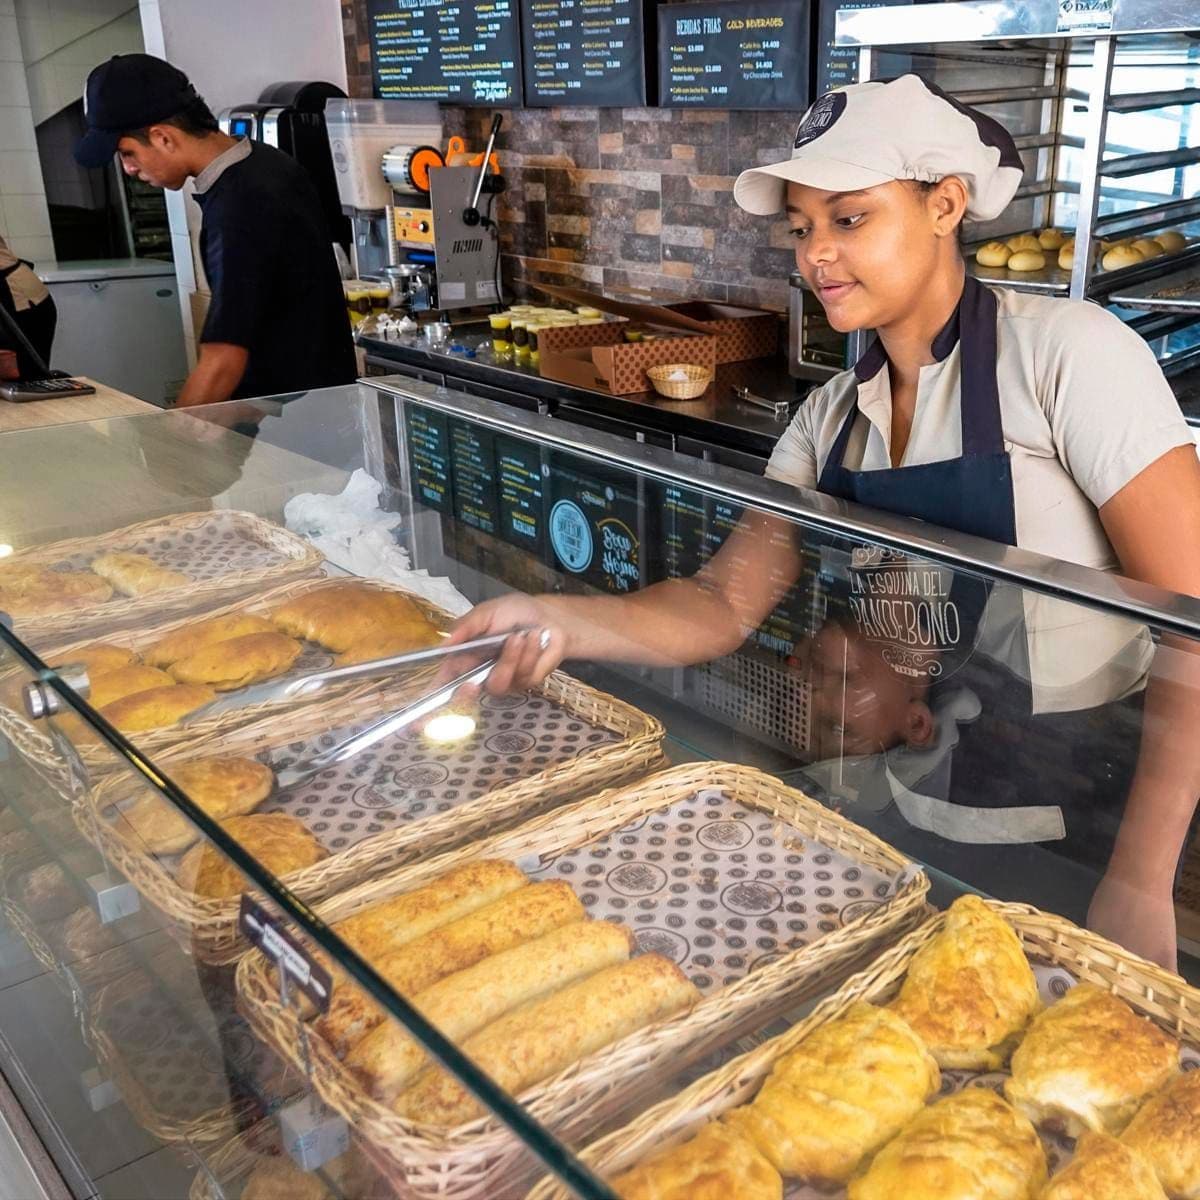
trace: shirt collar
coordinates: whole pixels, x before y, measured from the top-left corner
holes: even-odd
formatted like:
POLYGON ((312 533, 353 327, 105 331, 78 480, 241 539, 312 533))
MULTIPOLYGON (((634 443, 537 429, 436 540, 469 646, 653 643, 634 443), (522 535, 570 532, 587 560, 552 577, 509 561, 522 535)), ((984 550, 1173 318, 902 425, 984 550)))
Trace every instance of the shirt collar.
POLYGON ((249 139, 241 138, 215 158, 194 178, 194 192, 201 195, 209 191, 225 171, 231 166, 249 157, 252 147, 249 139))
MULTIPOLYGON (((944 361, 958 344, 960 336, 960 316, 963 300, 961 295, 959 301, 947 322, 934 338, 931 344, 931 351, 937 363, 944 361)), ((854 373, 859 383, 864 383, 874 378, 887 361, 886 351, 881 340, 875 338, 854 366, 854 373)))

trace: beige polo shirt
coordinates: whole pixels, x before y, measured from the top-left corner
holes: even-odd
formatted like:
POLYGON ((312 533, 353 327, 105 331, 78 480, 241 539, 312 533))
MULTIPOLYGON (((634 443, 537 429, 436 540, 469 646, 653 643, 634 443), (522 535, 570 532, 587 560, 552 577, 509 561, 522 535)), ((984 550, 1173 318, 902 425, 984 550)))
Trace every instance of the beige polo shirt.
MULTIPOLYGON (((1193 442, 1177 402, 1146 343, 1116 317, 1093 304, 997 289, 997 373, 1005 449, 1011 458, 1017 545, 1050 557, 1110 572, 1119 566, 1096 510, 1168 450, 1193 442)), ((996 584, 983 623, 977 648, 1004 661, 1033 686, 1035 711, 1069 711, 1114 699, 1142 685, 1152 647, 1145 627, 1012 586, 996 584), (1022 617, 1027 637, 1018 636, 1022 617)), ((863 380, 852 370, 839 375, 810 395, 778 442, 765 475, 801 487, 813 488, 852 405, 860 411, 841 465, 861 472, 890 468, 890 378, 879 347, 859 367, 863 380)), ((960 388, 961 349, 950 327, 933 343, 940 360, 921 368, 912 430, 900 466, 920 465, 961 457, 960 388)))
POLYGON ((48 290, 32 269, 24 265, 10 249, 2 238, 0 238, 0 273, 18 263, 15 270, 5 278, 13 297, 15 307, 18 312, 24 311, 33 305, 41 303, 49 296, 48 290))

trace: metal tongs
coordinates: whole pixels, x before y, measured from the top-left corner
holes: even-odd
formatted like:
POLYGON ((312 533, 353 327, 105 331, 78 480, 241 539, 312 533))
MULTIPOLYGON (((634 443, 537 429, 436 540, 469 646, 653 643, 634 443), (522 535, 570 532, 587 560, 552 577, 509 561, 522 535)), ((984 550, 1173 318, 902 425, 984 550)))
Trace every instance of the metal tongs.
POLYGON ((771 401, 752 392, 745 386, 733 385, 731 389, 733 396, 742 403, 771 412, 776 420, 781 421, 789 418, 791 405, 787 400, 771 401))

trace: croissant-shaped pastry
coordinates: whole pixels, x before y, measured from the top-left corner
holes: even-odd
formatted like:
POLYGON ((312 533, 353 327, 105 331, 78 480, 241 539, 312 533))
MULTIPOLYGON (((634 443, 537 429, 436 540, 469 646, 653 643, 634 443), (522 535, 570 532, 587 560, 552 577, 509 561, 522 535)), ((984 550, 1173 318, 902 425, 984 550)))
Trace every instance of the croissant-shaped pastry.
POLYGON ((1038 1200, 1168 1200, 1151 1166, 1140 1154, 1110 1136, 1087 1131, 1078 1139, 1072 1161, 1052 1179, 1038 1200))
POLYGON ((1149 1099, 1132 1120, 1120 1140, 1148 1160, 1171 1200, 1200 1200, 1200 1070, 1192 1070, 1177 1077, 1165 1088, 1149 1099))

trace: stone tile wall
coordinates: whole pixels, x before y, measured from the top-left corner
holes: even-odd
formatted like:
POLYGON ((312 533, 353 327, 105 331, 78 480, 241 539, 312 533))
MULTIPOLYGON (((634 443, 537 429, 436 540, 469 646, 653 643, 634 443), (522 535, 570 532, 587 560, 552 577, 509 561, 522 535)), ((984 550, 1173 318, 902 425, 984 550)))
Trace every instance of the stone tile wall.
MULTIPOLYGON (((746 215, 732 201, 735 174, 747 166, 788 156, 794 122, 789 114, 693 110, 562 108, 507 110, 498 146, 509 189, 498 201, 506 283, 530 280, 649 292, 674 298, 701 298, 785 309, 788 275, 794 260, 785 222, 746 215)), ((342 0, 350 94, 370 97, 372 88, 365 4, 342 0)), ((446 135, 461 134, 474 149, 484 145, 492 111, 485 109, 446 108, 446 135)))

